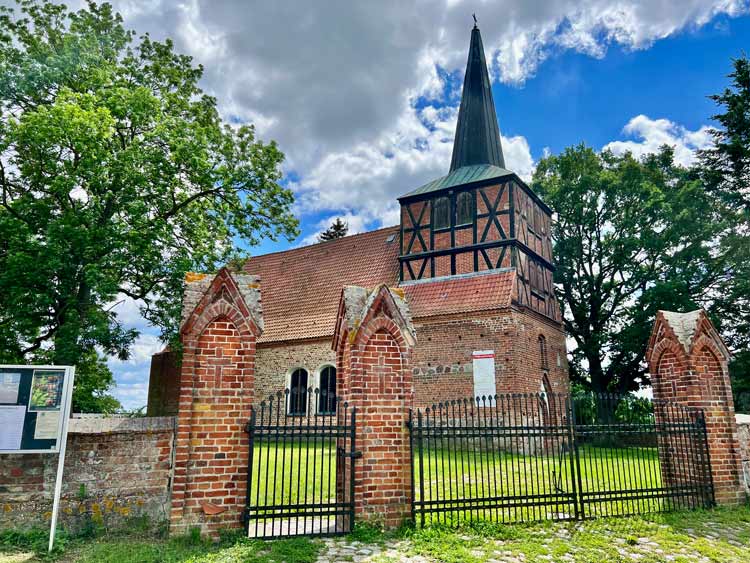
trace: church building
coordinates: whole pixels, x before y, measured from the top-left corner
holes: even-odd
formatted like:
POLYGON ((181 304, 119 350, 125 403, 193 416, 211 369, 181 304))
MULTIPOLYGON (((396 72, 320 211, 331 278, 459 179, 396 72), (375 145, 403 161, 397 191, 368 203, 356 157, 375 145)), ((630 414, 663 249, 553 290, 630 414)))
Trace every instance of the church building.
MULTIPOLYGON (((319 414, 329 414, 337 389, 336 356, 332 345, 343 289, 347 286, 370 288, 386 285, 403 297, 413 324, 416 342, 409 362, 415 385, 414 406, 423 407, 447 400, 468 398, 488 389, 497 393, 567 392, 569 385, 565 341, 560 309, 553 291, 553 263, 550 228, 551 210, 505 163, 499 129, 479 28, 473 27, 449 173, 413 190, 406 186, 399 200, 401 212, 399 225, 299 248, 250 258, 236 282, 259 292, 258 311, 262 311, 262 330, 255 341, 254 402, 286 388, 291 391, 287 414, 301 414, 312 408, 319 414), (307 404, 305 388, 321 389, 312 406, 307 404)), ((153 356, 149 392, 148 415, 174 415, 177 411, 179 376, 171 351, 153 356)), ((211 285, 213 276, 188 274, 182 326, 211 285)))

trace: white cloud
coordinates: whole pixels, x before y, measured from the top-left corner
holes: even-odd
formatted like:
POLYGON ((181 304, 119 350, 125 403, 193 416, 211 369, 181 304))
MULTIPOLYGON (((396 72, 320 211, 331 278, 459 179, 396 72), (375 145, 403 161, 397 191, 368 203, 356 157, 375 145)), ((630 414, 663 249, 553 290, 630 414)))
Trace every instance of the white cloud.
POLYGON ((705 125, 695 131, 691 131, 680 125, 666 119, 653 119, 641 114, 631 119, 623 129, 623 134, 634 138, 637 140, 615 141, 606 144, 603 148, 608 149, 618 155, 628 151, 638 158, 645 154, 657 152, 661 146, 668 145, 674 148, 676 162, 686 166, 692 164, 695 160, 695 151, 709 147, 712 141, 709 127, 705 125))
POLYGON ((137 338, 130 350, 131 354, 129 360, 120 360, 116 358, 112 358, 108 361, 110 366, 123 364, 132 365, 150 364, 152 355, 164 349, 164 343, 160 341, 157 335, 153 334, 142 333, 137 338))
POLYGON ((137 409, 147 405, 148 391, 148 382, 141 382, 118 384, 113 393, 121 403, 125 410, 137 409))
MULTIPOLYGON (((643 50, 657 40, 705 24, 718 14, 735 16, 750 10, 749 0, 685 0, 666 2, 619 0, 512 0, 495 3, 453 0, 440 3, 417 0, 405 3, 400 1, 311 3, 301 2, 248 3, 236 1, 187 0, 183 2, 119 0, 114 7, 122 9, 127 25, 158 38, 173 37, 179 50, 192 54, 206 69, 203 86, 218 98, 224 117, 255 123, 262 137, 276 139, 287 156, 285 168, 297 174, 298 212, 359 215, 369 227, 392 223, 396 215, 395 197, 447 172, 457 100, 454 95, 445 96, 445 86, 436 68, 461 74, 465 65, 472 11, 477 12, 493 79, 510 84, 521 84, 535 73, 542 61, 566 49, 602 58, 611 45, 643 50), (417 99, 430 99, 431 107, 416 110, 417 99)), ((532 166, 525 140, 515 131, 506 131, 505 148, 510 167, 527 178, 532 166)))

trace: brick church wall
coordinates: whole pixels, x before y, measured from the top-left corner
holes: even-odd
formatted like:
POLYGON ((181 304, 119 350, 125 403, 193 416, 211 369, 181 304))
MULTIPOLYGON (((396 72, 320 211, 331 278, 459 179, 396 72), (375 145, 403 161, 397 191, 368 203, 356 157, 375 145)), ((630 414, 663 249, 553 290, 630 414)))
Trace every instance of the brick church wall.
POLYGON ((286 376, 292 369, 302 367, 308 371, 308 386, 313 386, 315 373, 323 366, 328 365, 335 366, 336 362, 335 354, 331 347, 331 340, 327 338, 310 341, 276 344, 259 344, 257 348, 256 365, 255 402, 256 406, 261 401, 267 399, 269 395, 284 389, 286 385, 286 376))
POLYGON ((441 401, 473 397, 473 372, 472 351, 495 350, 496 385, 498 393, 537 393, 541 390, 542 370, 538 337, 543 334, 547 344, 549 363, 546 373, 553 393, 568 392, 568 378, 564 335, 560 328, 532 313, 508 310, 503 312, 495 312, 414 319, 414 325, 418 336, 411 364, 415 382, 415 402, 417 407, 426 407, 441 401))

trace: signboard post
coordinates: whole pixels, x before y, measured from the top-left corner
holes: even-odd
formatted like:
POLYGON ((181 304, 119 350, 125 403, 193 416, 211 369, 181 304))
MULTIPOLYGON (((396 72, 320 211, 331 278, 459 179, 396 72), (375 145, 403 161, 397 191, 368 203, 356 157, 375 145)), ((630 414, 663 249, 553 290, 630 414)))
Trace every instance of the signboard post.
POLYGON ((49 545, 49 551, 53 549, 60 499, 68 428, 72 399, 74 367, 64 366, 0 365, 0 454, 19 453, 55 453, 59 454, 54 494, 49 545))

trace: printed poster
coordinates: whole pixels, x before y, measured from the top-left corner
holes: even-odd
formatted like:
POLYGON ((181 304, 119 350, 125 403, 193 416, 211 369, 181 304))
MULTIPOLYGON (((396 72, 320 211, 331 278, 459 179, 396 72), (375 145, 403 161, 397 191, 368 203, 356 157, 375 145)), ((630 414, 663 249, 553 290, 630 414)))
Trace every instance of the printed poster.
POLYGON ((474 397, 493 396, 496 394, 495 372, 495 355, 494 350, 485 350, 483 351, 474 351, 472 355, 473 363, 474 391, 474 397))
POLYGON ((0 372, 0 404, 11 404, 13 405, 17 403, 21 377, 21 373, 4 372, 0 372))
POLYGON ((26 406, 0 406, 0 451, 5 450, 9 450, 13 451, 20 450, 23 431, 24 421, 26 413, 26 406))
POLYGON ((60 411, 50 411, 48 412, 38 412, 36 416, 34 439, 39 440, 56 440, 58 436, 60 416, 60 411))
POLYGON ((39 370, 35 370, 33 375, 29 405, 29 412, 39 412, 44 411, 59 410, 61 404, 63 383, 64 379, 64 371, 39 370))

